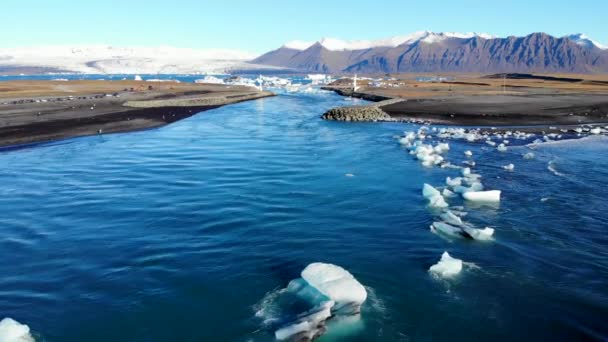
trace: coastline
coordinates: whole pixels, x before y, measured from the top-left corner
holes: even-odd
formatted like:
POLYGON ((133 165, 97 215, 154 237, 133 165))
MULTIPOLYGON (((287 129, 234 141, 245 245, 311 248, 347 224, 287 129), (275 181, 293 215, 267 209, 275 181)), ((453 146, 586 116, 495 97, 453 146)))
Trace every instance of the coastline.
POLYGON ((249 87, 186 83, 130 81, 11 81, 0 83, 0 147, 7 147, 31 144, 104 133, 114 133, 136 131, 160 127, 204 111, 235 103, 274 96, 272 92, 263 92, 249 87))
POLYGON ((495 84, 475 82, 476 79, 448 82, 419 82, 399 80, 392 85, 381 87, 374 87, 364 84, 356 91, 344 81, 336 83, 323 88, 344 96, 349 96, 377 102, 369 106, 376 108, 377 115, 369 115, 369 109, 362 107, 358 110, 354 107, 344 107, 332 109, 323 115, 323 119, 343 121, 381 121, 424 122, 444 125, 513 127, 518 126, 538 126, 538 130, 551 126, 569 126, 603 124, 608 123, 608 86, 598 83, 592 85, 590 89, 574 89, 572 83, 558 80, 541 81, 534 79, 535 85, 530 80, 510 79, 509 85, 496 89, 496 80, 487 81, 495 84), (383 103, 390 99, 390 104, 383 103))

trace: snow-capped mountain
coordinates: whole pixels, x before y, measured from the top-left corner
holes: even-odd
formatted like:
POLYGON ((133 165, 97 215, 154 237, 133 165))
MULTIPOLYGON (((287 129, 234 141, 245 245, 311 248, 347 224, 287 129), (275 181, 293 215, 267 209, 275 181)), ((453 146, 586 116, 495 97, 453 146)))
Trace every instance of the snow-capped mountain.
POLYGON ((441 72, 574 72, 587 73, 608 72, 608 48, 582 34, 572 35, 564 37, 556 37, 543 33, 534 33, 524 36, 497 37, 481 33, 437 33, 426 31, 419 31, 412 34, 377 40, 342 41, 337 39, 327 38, 314 42, 293 41, 288 43, 253 60, 252 63, 277 66, 308 72, 339 73, 441 72))
POLYGON ((48 46, 0 49, 0 70, 9 70, 13 68, 32 68, 49 72, 106 73, 142 74, 222 72, 228 69, 237 68, 245 69, 251 67, 245 61, 255 58, 254 54, 235 50, 178 48, 165 46, 159 47, 116 47, 104 45, 93 45, 89 46, 48 46))
POLYGON ((596 47, 603 50, 607 50, 608 46, 600 44, 600 43, 594 40, 593 40, 584 34, 578 33, 579 34, 574 34, 566 36, 565 37, 575 42, 580 45, 590 48, 591 47, 596 47))
POLYGON ((331 51, 360 50, 381 47, 396 47, 405 44, 412 44, 419 41, 427 43, 437 43, 449 38, 467 38, 478 37, 486 39, 496 38, 490 34, 482 33, 476 33, 472 32, 468 33, 446 32, 442 33, 436 33, 428 31, 418 31, 411 34, 375 40, 361 40, 347 41, 331 38, 324 38, 316 42, 296 41, 289 42, 283 45, 283 47, 298 50, 305 50, 317 43, 331 51))

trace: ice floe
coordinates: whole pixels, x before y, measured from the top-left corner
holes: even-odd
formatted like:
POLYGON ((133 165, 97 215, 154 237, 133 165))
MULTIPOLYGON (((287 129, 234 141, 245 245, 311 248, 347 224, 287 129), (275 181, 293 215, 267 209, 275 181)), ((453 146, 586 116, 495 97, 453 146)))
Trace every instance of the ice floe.
POLYGON ((31 342, 35 341, 33 337, 30 333, 30 328, 26 325, 18 322, 11 318, 5 318, 0 321, 0 342, 31 342))
POLYGON ((523 155, 523 159, 530 160, 535 158, 535 154, 533 152, 529 152, 523 155))
POLYGON ((492 190, 490 191, 471 191, 463 193, 463 198, 468 201, 475 202, 499 202, 501 195, 501 190, 492 190))
POLYGON ((429 269, 430 272, 435 275, 442 278, 449 278, 454 276, 460 273, 463 267, 463 263, 462 260, 451 257, 447 251, 443 253, 441 258, 439 262, 431 266, 429 269))
POLYGON ((430 207, 441 208, 445 208, 449 206, 446 202, 443 196, 439 190, 430 185, 425 183, 423 186, 423 195, 428 201, 430 207))
POLYGON ((326 331, 326 321, 333 318, 348 317, 359 314, 361 306, 367 299, 367 290, 354 277, 351 273, 339 266, 331 264, 316 262, 308 265, 301 273, 301 277, 291 281, 286 288, 273 291, 265 296, 256 312, 256 317, 261 318, 265 326, 273 332, 276 339, 284 341, 308 341, 317 338, 326 331))
POLYGON ((510 163, 512 164, 510 164, 503 166, 503 169, 507 171, 514 171, 515 167, 514 164, 510 163))

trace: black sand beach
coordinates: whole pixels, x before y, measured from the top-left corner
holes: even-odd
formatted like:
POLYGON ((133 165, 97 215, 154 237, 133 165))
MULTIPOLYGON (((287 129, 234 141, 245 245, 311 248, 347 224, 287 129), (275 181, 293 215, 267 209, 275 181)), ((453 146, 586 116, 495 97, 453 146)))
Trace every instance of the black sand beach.
POLYGON ((0 83, 0 146, 10 146, 104 133, 124 132, 159 127, 193 115, 200 112, 225 105, 275 95, 269 92, 261 92, 248 87, 200 84, 160 84, 156 82, 118 81, 15 81, 0 83))

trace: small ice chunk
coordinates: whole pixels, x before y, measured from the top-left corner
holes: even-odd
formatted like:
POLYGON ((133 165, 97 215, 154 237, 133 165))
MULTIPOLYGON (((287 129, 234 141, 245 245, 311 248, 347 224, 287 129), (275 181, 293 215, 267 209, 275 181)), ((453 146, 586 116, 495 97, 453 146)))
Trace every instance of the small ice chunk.
POLYGON ((463 236, 463 232, 461 228, 453 226, 444 222, 434 222, 431 226, 431 231, 436 232, 438 232, 446 235, 458 237, 462 237, 463 236))
POLYGON ((483 229, 478 229, 471 227, 467 226, 463 226, 463 230, 475 240, 479 240, 484 241, 491 240, 495 230, 492 228, 487 227, 483 229))
POLYGON ((535 158, 535 154, 531 152, 529 152, 523 155, 523 159, 530 160, 535 158))
POLYGON ((137 81, 142 81, 142 77, 139 75, 135 75, 134 80, 137 81))
POLYGON ((468 150, 464 152, 465 156, 470 157, 474 156, 472 155, 474 154, 470 151, 468 150))
POLYGON ((454 187, 462 185, 462 179, 461 177, 457 177, 453 179, 449 177, 447 177, 446 180, 446 185, 451 186, 449 187, 454 187))
POLYGON ((501 191, 497 190, 492 190, 490 191, 469 191, 462 194, 463 198, 469 201, 476 202, 500 202, 501 191))
POLYGON ((465 177, 470 174, 471 174, 471 169, 467 167, 468 168, 463 168, 461 172, 464 177, 465 175, 465 177))
POLYGON ((445 198, 451 198, 456 196, 456 194, 448 189, 446 187, 442 192, 442 196, 445 198))
POLYGON ((601 134, 601 128, 598 127, 591 129, 589 132, 592 134, 596 135, 601 134))
POLYGON ((487 144, 493 147, 496 146, 496 143, 490 140, 487 140, 486 143, 487 144))
POLYGON ((509 164, 505 166, 503 166, 503 169, 507 171, 513 171, 515 167, 514 164, 510 163, 512 164, 509 164))
POLYGON ((506 148, 505 144, 501 143, 497 148, 497 149, 499 152, 503 152, 507 151, 507 146, 506 148))
POLYGON ((436 264, 431 266, 429 269, 430 272, 440 277, 444 278, 448 278, 456 275, 461 272, 463 263, 462 260, 451 257, 447 251, 442 254, 440 261, 436 264))
POLYGON ((20 323, 11 318, 5 318, 0 321, 0 342, 33 342, 35 341, 31 334, 28 326, 20 323))
POLYGON ((443 208, 448 207, 448 205, 442 195, 441 192, 430 185, 425 183, 423 187, 423 195, 429 202, 429 206, 439 208, 443 208))
POLYGON ((434 147, 434 151, 437 153, 441 154, 445 152, 449 151, 450 148, 448 143, 439 143, 438 145, 434 147))
POLYGON ((449 210, 444 213, 440 215, 441 219, 445 222, 451 225, 458 226, 462 226, 463 224, 461 218, 449 210))
POLYGON ((441 196, 441 193, 437 189, 430 185, 425 183, 423 186, 423 196, 428 199, 437 196, 441 196))

